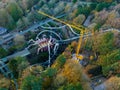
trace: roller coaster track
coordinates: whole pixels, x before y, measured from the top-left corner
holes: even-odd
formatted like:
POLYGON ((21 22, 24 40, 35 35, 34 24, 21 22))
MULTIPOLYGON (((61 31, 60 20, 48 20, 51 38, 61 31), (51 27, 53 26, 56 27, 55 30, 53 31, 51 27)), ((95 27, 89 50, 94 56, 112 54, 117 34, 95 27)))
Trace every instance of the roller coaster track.
POLYGON ((10 71, 8 67, 4 62, 0 61, 0 72, 3 73, 4 76, 6 77, 13 78, 12 72, 10 71))
POLYGON ((65 25, 64 25, 60 27, 49 27, 41 26, 41 28, 46 29, 51 29, 49 30, 56 29, 61 29, 67 26, 65 25))
MULTIPOLYGON (((79 39, 79 36, 74 37, 69 39, 63 40, 58 40, 58 42, 62 44, 69 43, 72 41, 79 39)), ((99 32, 101 34, 106 32, 113 31, 120 32, 120 30, 118 29, 111 28, 111 29, 106 30, 99 32)), ((85 38, 93 35, 91 34, 93 33, 90 33, 83 36, 83 38, 85 38)))
POLYGON ((55 34, 61 41, 62 39, 58 34, 53 31, 47 30, 43 30, 45 31, 42 31, 39 33, 38 34, 36 38, 36 39, 42 34, 46 32, 55 34))
POLYGON ((58 29, 56 30, 61 29, 65 27, 68 26, 72 33, 76 35, 80 35, 74 31, 72 27, 68 24, 66 25, 65 25, 58 27, 52 27, 48 26, 50 27, 41 26, 41 28, 46 29, 53 30, 54 29, 58 29))

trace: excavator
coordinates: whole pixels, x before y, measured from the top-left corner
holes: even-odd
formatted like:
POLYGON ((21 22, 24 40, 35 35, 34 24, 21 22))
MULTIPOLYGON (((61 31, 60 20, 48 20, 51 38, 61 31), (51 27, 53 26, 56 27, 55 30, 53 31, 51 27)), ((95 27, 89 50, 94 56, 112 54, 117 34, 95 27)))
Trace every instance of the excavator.
POLYGON ((73 28, 79 30, 80 30, 80 35, 77 48, 76 53, 76 55, 75 55, 77 59, 77 62, 79 62, 79 60, 83 60, 84 56, 83 58, 83 55, 79 54, 81 47, 83 39, 83 37, 85 33, 87 30, 86 28, 81 25, 79 27, 75 25, 71 24, 68 23, 59 19, 54 17, 54 16, 49 15, 39 10, 38 12, 37 10, 38 13, 50 18, 54 20, 59 22, 68 26, 69 25, 73 28))

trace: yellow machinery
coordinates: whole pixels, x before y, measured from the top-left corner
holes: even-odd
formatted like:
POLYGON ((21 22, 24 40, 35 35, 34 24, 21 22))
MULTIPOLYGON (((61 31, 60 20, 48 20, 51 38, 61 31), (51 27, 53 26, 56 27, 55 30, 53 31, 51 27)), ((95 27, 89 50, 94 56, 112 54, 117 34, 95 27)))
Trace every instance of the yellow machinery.
POLYGON ((80 37, 78 43, 76 54, 76 58, 79 59, 76 61, 82 60, 84 58, 82 57, 84 56, 80 55, 79 54, 81 47, 84 34, 86 30, 83 26, 80 26, 80 27, 70 24, 59 19, 49 15, 41 11, 39 11, 37 12, 52 19, 61 23, 66 24, 64 25, 69 25, 73 28, 78 29, 76 30, 80 30, 80 37))

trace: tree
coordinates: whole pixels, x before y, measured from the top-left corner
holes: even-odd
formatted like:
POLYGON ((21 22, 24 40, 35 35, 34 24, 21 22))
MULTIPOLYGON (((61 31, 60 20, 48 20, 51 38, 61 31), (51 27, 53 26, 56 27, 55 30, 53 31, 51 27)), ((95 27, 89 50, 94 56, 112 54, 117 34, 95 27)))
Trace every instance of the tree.
POLYGON ((8 90, 8 89, 10 85, 10 80, 6 78, 0 74, 0 90, 8 90))
POLYGON ((23 12, 21 8, 20 8, 16 2, 10 2, 7 7, 7 9, 8 13, 12 16, 15 22, 19 20, 21 17, 22 19, 23 13, 23 12))
POLYGON ((113 77, 112 77, 105 82, 106 90, 120 90, 120 78, 116 76, 115 76, 113 77))
POLYGON ((61 86, 65 86, 63 85, 67 82, 66 78, 62 75, 62 73, 59 74, 58 73, 53 81, 53 84, 55 88, 59 88, 61 86))
POLYGON ((10 55, 16 52, 17 51, 16 46, 11 46, 8 50, 8 55, 10 55))
POLYGON ((79 82, 75 84, 71 83, 63 86, 58 89, 59 90, 84 90, 81 84, 79 82))
POLYGON ((16 57, 16 58, 10 60, 8 64, 9 67, 12 71, 15 78, 18 78, 19 75, 20 77, 22 72, 26 67, 30 66, 29 65, 28 61, 24 58, 20 57, 16 57))
POLYGON ((0 90, 9 90, 5 88, 4 88, 0 88, 0 90))
POLYGON ((71 11, 72 7, 72 3, 68 3, 65 7, 65 12, 68 13, 71 11))
POLYGON ((72 52, 76 52, 77 42, 75 41, 74 40, 71 44, 71 46, 72 52))
POLYGON ((120 18, 118 17, 119 13, 117 12, 115 11, 117 10, 112 10, 114 11, 111 11, 108 15, 109 18, 107 19, 106 24, 107 25, 114 28, 120 28, 119 21, 120 23, 120 18))
POLYGON ((65 3, 61 1, 60 1, 56 7, 54 9, 54 13, 55 15, 63 11, 64 11, 65 3))
POLYGON ((17 49, 18 49, 22 48, 25 44, 25 37, 22 35, 17 34, 14 39, 15 44, 17 49))
POLYGON ((67 79, 69 83, 75 83, 79 81, 81 81, 81 77, 82 75, 81 71, 82 71, 81 67, 79 63, 75 63, 75 61, 73 60, 67 60, 67 61, 64 66, 63 72, 63 76, 67 79))
POLYGON ((65 56, 61 54, 62 55, 58 56, 55 62, 52 66, 53 67, 58 69, 63 67, 66 61, 66 60, 65 56))
POLYGON ((76 3, 78 1, 76 0, 72 0, 73 3, 76 3))
POLYGON ((113 74, 119 74, 120 72, 119 70, 120 66, 120 62, 116 62, 110 65, 104 66, 103 66, 102 70, 103 68, 103 75, 107 76, 111 76, 113 74))
POLYGON ((100 3, 96 6, 96 10, 99 11, 103 10, 104 8, 108 8, 111 4, 110 3, 102 2, 100 3))
POLYGON ((86 17, 90 14, 91 10, 91 8, 87 6, 83 6, 85 7, 78 7, 78 11, 77 11, 76 15, 82 14, 86 16, 86 17))
POLYGON ((73 19, 73 22, 76 24, 80 25, 84 22, 85 18, 86 17, 82 14, 80 15, 79 15, 73 19))
POLYGON ((115 35, 115 47, 120 48, 120 33, 119 33, 115 35))
POLYGON ((30 23, 29 24, 28 18, 24 17, 22 17, 22 18, 18 20, 17 24, 17 28, 23 29, 27 27, 30 23))
POLYGON ((12 72, 14 76, 14 78, 18 78, 19 74, 18 76, 18 69, 17 71, 18 64, 16 60, 15 59, 11 59, 8 64, 8 65, 12 72))
POLYGON ((15 26, 16 26, 14 21, 10 14, 5 11, 7 10, 3 9, 0 9, 0 26, 2 26, 7 28, 11 30, 15 28, 15 26))
POLYGON ((115 0, 97 0, 97 2, 105 2, 110 3, 114 1, 115 0))
POLYGON ((106 21, 108 19, 109 15, 108 11, 104 10, 101 11, 96 13, 95 14, 95 19, 94 17, 93 22, 98 24, 99 25, 103 25, 106 21))
POLYGON ((33 75, 30 75, 28 76, 23 80, 21 88, 23 90, 41 90, 42 88, 42 80, 39 78, 33 75))
POLYGON ((114 49, 114 45, 113 47, 114 43, 113 45, 114 39, 114 34, 112 32, 108 32, 102 35, 98 35, 94 41, 93 50, 93 51, 98 52, 101 54, 106 54, 110 52, 110 51, 114 49))
POLYGON ((27 58, 17 57, 16 58, 18 65, 17 69, 19 72, 19 76, 21 74, 23 70, 29 66, 29 64, 27 60, 25 59, 27 58))
POLYGON ((54 8, 55 5, 54 5, 56 2, 56 0, 49 0, 48 5, 49 8, 54 8))
POLYGON ((0 47, 0 58, 2 58, 6 56, 7 56, 8 53, 4 48, 0 47))
POLYGON ((69 20, 73 20, 76 16, 78 9, 77 9, 73 10, 73 11, 69 13, 68 18, 69 20))
POLYGON ((47 68, 46 71, 41 74, 41 79, 42 77, 44 81, 42 83, 43 88, 46 89, 50 88, 52 83, 51 82, 53 81, 53 77, 56 75, 57 71, 55 68, 47 68))

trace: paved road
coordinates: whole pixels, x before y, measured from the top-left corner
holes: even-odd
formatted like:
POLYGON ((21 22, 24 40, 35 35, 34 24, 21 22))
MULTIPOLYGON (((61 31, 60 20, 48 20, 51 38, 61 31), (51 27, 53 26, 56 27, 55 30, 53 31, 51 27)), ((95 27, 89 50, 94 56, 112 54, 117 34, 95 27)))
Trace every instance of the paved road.
POLYGON ((26 49, 23 50, 18 52, 17 52, 11 55, 5 57, 1 59, 0 58, 0 62, 2 60, 4 62, 6 62, 8 59, 20 56, 21 57, 23 57, 29 55, 31 53, 26 49))
POLYGON ((99 85, 94 88, 94 90, 107 90, 105 88, 105 84, 103 83, 99 85))
POLYGON ((90 25, 90 21, 93 16, 94 15, 89 15, 91 16, 88 16, 83 25, 87 27, 88 26, 90 25))

